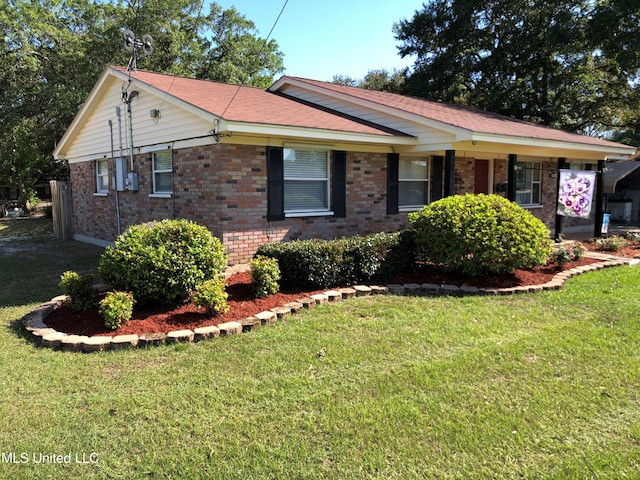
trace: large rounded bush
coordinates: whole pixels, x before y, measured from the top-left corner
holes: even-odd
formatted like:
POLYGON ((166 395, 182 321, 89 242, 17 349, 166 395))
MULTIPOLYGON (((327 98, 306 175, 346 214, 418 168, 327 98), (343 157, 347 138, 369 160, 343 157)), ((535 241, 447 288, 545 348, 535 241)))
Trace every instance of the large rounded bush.
POLYGON ((107 247, 100 260, 99 271, 103 280, 111 289, 132 292, 137 303, 142 304, 154 302, 166 305, 176 304, 187 299, 190 293, 196 286, 204 281, 221 277, 226 266, 227 255, 221 241, 212 235, 207 228, 187 220, 165 220, 132 226, 116 239, 115 247, 107 247))
POLYGON ((444 198, 425 207, 420 211, 409 214, 409 219, 415 232, 415 238, 421 260, 437 264, 447 271, 476 276, 492 273, 507 273, 517 269, 531 268, 545 262, 551 250, 550 232, 543 222, 522 208, 499 195, 476 195, 454 196, 444 198))

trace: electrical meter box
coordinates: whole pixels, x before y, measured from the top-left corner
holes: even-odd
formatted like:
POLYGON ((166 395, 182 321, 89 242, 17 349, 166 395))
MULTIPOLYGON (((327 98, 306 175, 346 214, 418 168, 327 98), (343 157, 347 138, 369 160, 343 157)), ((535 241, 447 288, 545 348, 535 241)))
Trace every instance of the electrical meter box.
POLYGON ((127 177, 127 159, 122 157, 116 159, 116 191, 123 191, 126 189, 127 177))
POLYGON ((138 174, 135 172, 129 172, 127 176, 126 189, 130 191, 138 191, 138 174))

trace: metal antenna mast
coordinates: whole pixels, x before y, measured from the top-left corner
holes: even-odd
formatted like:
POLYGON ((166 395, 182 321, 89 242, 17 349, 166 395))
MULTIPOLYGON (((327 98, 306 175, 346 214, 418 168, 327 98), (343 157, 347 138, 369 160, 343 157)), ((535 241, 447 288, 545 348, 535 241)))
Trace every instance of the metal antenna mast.
POLYGON ((134 33, 130 30, 124 30, 124 47, 126 51, 131 53, 131 57, 127 69, 128 72, 136 72, 138 51, 141 51, 143 55, 150 56, 153 52, 153 38, 148 34, 143 35, 141 39, 136 38, 134 33))

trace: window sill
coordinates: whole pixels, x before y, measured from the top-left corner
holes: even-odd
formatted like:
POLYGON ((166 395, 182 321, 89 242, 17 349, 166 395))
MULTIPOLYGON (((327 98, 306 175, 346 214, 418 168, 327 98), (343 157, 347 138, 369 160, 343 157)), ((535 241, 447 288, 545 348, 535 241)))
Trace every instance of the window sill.
POLYGON ((541 204, 517 204, 524 209, 539 209, 543 208, 543 205, 541 204))
POLYGON ((96 192, 92 194, 94 195, 92 196, 97 197, 107 197, 108 195, 108 193, 106 192, 96 192))
POLYGON ((398 212, 404 213, 407 212, 413 212, 421 210, 425 205, 421 206, 407 206, 405 207, 401 206, 398 208, 398 212))
POLYGON ((149 198, 153 198, 168 199, 172 198, 173 193, 152 193, 154 194, 149 194, 149 198))
POLYGON ((333 211, 310 211, 306 212, 285 212, 285 218, 291 218, 308 217, 331 216, 335 215, 333 211))

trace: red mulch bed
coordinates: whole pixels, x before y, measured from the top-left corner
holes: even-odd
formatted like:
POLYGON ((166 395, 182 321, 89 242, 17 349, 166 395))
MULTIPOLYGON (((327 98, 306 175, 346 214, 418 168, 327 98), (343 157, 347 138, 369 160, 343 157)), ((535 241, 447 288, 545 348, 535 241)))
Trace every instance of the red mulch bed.
POLYGON ((599 251, 595 243, 588 242, 580 244, 587 250, 612 255, 619 257, 632 258, 640 258, 640 243, 632 243, 616 251, 608 252, 599 251))
MULTIPOLYGON (((106 329, 97 309, 79 312, 64 305, 46 317, 45 321, 48 326, 58 331, 70 334, 93 336, 107 336, 164 332, 185 329, 192 329, 238 320, 319 292, 293 292, 279 293, 260 299, 254 298, 251 289, 251 277, 249 273, 237 273, 227 280, 228 303, 230 308, 226 314, 211 319, 204 310, 189 303, 170 310, 156 307, 134 308, 133 318, 122 327, 114 331, 106 329)), ((517 286, 535 285, 548 282, 559 270, 558 265, 538 266, 531 270, 519 270, 509 275, 500 275, 472 278, 444 273, 433 267, 424 266, 418 272, 399 275, 388 283, 426 283, 474 286, 492 288, 505 288, 517 286)), ((565 269, 593 263, 597 260, 585 259, 565 264, 565 269)))

